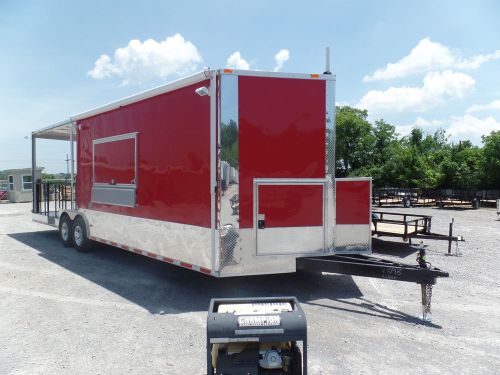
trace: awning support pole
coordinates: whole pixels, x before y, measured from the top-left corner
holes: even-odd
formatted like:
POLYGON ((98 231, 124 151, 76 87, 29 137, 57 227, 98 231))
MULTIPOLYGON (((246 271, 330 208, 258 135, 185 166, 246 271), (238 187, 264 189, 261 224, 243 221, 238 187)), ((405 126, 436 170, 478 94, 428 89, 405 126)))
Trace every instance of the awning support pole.
POLYGON ((36 179, 36 136, 32 134, 31 141, 32 139, 32 169, 31 173, 32 181, 32 212, 35 213, 39 213, 39 204, 38 200, 37 187, 38 185, 36 179))

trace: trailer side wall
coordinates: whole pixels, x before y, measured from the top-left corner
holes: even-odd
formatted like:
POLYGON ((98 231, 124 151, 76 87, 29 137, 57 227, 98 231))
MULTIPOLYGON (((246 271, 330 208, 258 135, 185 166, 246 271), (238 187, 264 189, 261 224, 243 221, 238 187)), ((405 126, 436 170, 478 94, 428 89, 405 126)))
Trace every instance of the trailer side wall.
POLYGON ((77 204, 79 211, 87 218, 90 237, 171 262, 176 260, 212 271, 210 140, 210 97, 197 95, 194 90, 201 86, 210 86, 209 79, 78 121, 77 204))
MULTIPOLYGON (((209 85, 209 81, 192 85, 80 121, 78 135, 78 160, 77 201, 78 207, 131 216, 206 227, 210 228, 210 128, 209 99, 195 94, 194 90, 203 85, 209 85), (91 193, 93 182, 93 140, 132 133, 137 131, 137 207, 130 207, 92 202, 91 193)), ((99 161, 103 159, 124 161, 123 148, 117 143, 101 144, 99 149, 104 148, 97 156, 102 158, 96 161, 96 171, 101 180, 95 182, 111 181, 114 176, 130 179, 130 167, 117 163, 113 171, 113 165, 108 163, 105 168, 99 161)))

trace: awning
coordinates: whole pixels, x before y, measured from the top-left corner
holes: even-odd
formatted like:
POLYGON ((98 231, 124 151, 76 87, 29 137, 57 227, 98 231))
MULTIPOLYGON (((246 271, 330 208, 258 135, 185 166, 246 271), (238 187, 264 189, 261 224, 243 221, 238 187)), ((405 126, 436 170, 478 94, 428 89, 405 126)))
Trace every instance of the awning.
POLYGON ((71 129, 73 129, 73 139, 76 140, 76 130, 74 127, 72 128, 72 124, 71 120, 67 120, 62 122, 49 126, 39 130, 32 132, 32 138, 42 139, 65 140, 70 141, 70 133, 71 129))

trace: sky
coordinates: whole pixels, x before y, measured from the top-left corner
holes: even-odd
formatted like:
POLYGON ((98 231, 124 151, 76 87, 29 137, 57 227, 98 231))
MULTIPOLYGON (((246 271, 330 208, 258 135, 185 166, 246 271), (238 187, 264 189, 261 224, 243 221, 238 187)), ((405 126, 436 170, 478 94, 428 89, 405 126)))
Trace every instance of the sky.
MULTIPOLYGON (((446 130, 452 141, 469 140, 481 146, 481 135, 500 129, 500 2, 496 1, 291 1, 140 1, 32 1, 0 0, 0 170, 31 166, 30 132, 66 119, 73 115, 185 76, 208 67, 307 73, 324 72, 325 46, 332 48, 332 69, 337 78, 336 87, 336 104, 368 109, 370 121, 381 118, 394 125, 401 137, 417 126, 430 133, 440 127, 446 130)), ((38 164, 51 173, 66 172, 66 157, 69 147, 67 142, 38 140, 38 164)))

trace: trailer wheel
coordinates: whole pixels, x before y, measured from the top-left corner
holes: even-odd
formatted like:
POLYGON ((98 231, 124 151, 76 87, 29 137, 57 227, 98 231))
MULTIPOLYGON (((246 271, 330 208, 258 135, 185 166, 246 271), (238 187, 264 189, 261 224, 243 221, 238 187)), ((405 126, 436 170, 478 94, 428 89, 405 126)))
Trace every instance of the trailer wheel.
POLYGON ((409 208, 411 207, 411 203, 412 203, 410 198, 408 197, 406 197, 405 199, 404 197, 403 204, 405 208, 409 208))
POLYGON ((79 215, 75 220, 73 224, 73 228, 72 232, 73 236, 73 244, 76 250, 82 252, 88 252, 90 249, 90 241, 87 234, 86 225, 83 219, 79 215))
POLYGON ((59 222, 59 231, 60 237, 65 247, 71 247, 73 244, 73 240, 72 235, 73 233, 72 222, 68 215, 66 214, 61 217, 61 218, 59 222))
POLYGON ((475 198, 472 201, 472 205, 473 209, 479 209, 480 203, 479 199, 475 198))

